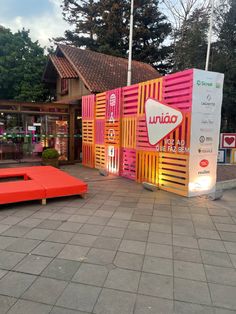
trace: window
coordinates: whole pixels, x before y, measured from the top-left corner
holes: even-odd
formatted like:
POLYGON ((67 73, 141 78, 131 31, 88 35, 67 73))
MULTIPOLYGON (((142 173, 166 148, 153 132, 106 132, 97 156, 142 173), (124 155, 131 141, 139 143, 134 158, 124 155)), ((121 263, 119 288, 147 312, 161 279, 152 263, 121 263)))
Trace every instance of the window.
POLYGON ((68 79, 61 79, 61 95, 65 95, 68 94, 68 79))

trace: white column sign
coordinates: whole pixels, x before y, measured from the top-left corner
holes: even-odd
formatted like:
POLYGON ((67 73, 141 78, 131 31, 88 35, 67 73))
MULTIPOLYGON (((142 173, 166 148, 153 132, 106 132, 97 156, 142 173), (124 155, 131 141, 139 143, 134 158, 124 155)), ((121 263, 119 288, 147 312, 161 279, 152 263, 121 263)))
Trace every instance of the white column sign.
POLYGON ((189 196, 194 196, 206 194, 214 192, 216 184, 217 158, 218 152, 220 130, 221 112, 224 74, 194 69, 193 80, 192 110, 190 143, 189 176, 189 196))

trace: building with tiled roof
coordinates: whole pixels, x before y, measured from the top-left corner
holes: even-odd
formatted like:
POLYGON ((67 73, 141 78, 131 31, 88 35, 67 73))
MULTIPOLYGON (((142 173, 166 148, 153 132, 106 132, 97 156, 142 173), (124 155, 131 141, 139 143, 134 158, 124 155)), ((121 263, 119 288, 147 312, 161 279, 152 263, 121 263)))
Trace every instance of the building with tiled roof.
MULTIPOLYGON (((65 45, 58 45, 57 49, 54 55, 50 55, 44 72, 43 79, 55 92, 56 101, 70 103, 77 102, 85 95, 102 92, 108 90, 120 87, 125 86, 127 82, 128 59, 117 57, 65 45)), ((142 62, 132 61, 132 84, 160 77, 160 75, 152 66, 142 62)))

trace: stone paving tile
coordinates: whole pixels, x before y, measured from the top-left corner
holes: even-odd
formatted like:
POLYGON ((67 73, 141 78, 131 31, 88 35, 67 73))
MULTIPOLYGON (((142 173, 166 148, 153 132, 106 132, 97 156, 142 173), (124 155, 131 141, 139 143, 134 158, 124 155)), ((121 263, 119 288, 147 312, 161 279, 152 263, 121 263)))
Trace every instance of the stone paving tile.
POLYGON ((162 298, 173 299, 173 279, 171 276, 167 276, 154 274, 147 273, 143 273, 142 272, 139 286, 138 293, 146 295, 159 297, 162 298))
POLYGON ((232 242, 224 242, 224 244, 228 253, 236 254, 236 243, 232 242))
POLYGON ((89 247, 85 247, 72 245, 65 245, 65 246, 58 256, 58 258, 72 260, 76 261, 80 261, 85 257, 89 250, 89 247))
POLYGON ((147 241, 148 235, 148 231, 143 230, 139 230, 127 229, 125 232, 123 239, 127 240, 142 241, 147 241))
POLYGON ((198 239, 199 247, 201 250, 207 250, 221 252, 226 252, 225 248, 222 242, 218 240, 202 239, 198 239))
POLYGON ((176 261, 177 260, 196 263, 201 263, 202 261, 201 257, 200 250, 188 248, 176 246, 174 246, 173 249, 173 257, 176 261))
POLYGON ((40 277, 34 282, 28 290, 24 293, 23 298, 29 300, 42 303, 49 304, 55 304, 57 300, 67 286, 67 282, 64 281, 47 278, 40 277))
POLYGON ((93 244, 97 238, 97 236, 95 236, 87 234, 82 234, 78 233, 80 234, 75 234, 73 238, 70 240, 69 244, 85 246, 89 247, 93 245, 93 244))
POLYGON ((236 242, 236 233, 234 232, 229 232, 219 231, 220 236, 222 240, 227 241, 229 241, 236 242))
POLYGON ((45 219, 47 220, 43 220, 38 226, 40 228, 47 229, 51 230, 56 229, 62 224, 62 221, 53 220, 45 219))
POLYGON ((183 261, 176 261, 175 259, 174 264, 174 276, 187 279, 197 280, 202 281, 206 281, 206 278, 204 268, 202 264, 189 262, 183 261))
POLYGON ((173 314, 173 301, 165 299, 159 298, 149 297, 151 296, 138 295, 136 301, 134 314, 146 314, 144 313, 153 314, 158 314, 156 313, 163 314, 173 314))
POLYGON ((123 269, 119 268, 114 268, 116 269, 111 270, 108 275, 104 285, 104 287, 129 292, 137 292, 140 277, 141 273, 137 271, 123 269))
POLYGON ((215 314, 214 309, 208 306, 196 304, 190 303, 188 303, 176 301, 174 303, 174 313, 177 314, 215 314))
POLYGON ((74 283, 70 283, 66 288, 58 300, 56 304, 60 306, 61 306, 82 311, 92 312, 94 306, 101 290, 101 288, 96 287, 87 285, 74 283))
POLYGON ((53 231, 53 230, 44 229, 38 228, 34 228, 25 235, 25 238, 40 240, 43 240, 47 238, 53 231))
POLYGON ((115 266, 122 268, 133 270, 140 270, 142 269, 143 261, 143 256, 138 254, 134 254, 122 252, 117 252, 114 262, 113 262, 115 266))
POLYGON ((154 257, 149 256, 145 256, 143 267, 143 271, 146 272, 154 273, 159 274, 173 276, 173 261, 169 259, 154 257))
POLYGON ((12 237, 21 237, 25 235, 27 233, 32 229, 31 227, 27 227, 18 225, 14 225, 16 226, 13 226, 8 229, 3 233, 1 234, 4 235, 12 237))
POLYGON ((4 250, 5 249, 17 240, 18 238, 9 237, 5 236, 0 236, 0 250, 4 250))
POLYGON ((78 310, 73 310, 55 306, 50 313, 51 314, 88 314, 88 312, 84 313, 86 312, 76 311, 78 310))
POLYGON ((198 244, 197 240, 193 237, 189 236, 177 235, 173 235, 173 245, 175 246, 179 246, 189 248, 193 248, 198 249, 198 244))
POLYGON ((87 220, 91 217, 87 215, 89 214, 86 213, 85 215, 81 215, 77 214, 78 215, 73 215, 68 219, 68 223, 69 222, 83 223, 87 222, 87 220))
POLYGON ((52 278, 61 280, 70 281, 80 266, 80 263, 76 261, 65 260, 61 259, 54 259, 45 269, 42 274, 42 276, 52 278))
POLYGON ((72 232, 78 232, 78 231, 82 226, 82 224, 81 223, 71 222, 67 221, 69 222, 65 222, 56 229, 58 230, 72 232))
POLYGON ((51 261, 52 259, 48 257, 39 256, 33 255, 27 255, 21 262, 17 264, 17 265, 14 269, 15 271, 20 272, 27 273, 35 275, 39 275, 47 266, 51 261))
POLYGON ((12 251, 22 253, 30 253, 40 242, 39 240, 25 239, 20 238, 16 240, 11 244, 11 245, 6 248, 8 251, 12 251))
POLYGON ((114 227, 106 226, 103 230, 101 234, 101 236, 105 236, 117 238, 122 238, 124 236, 125 230, 124 228, 120 228, 114 227))
POLYGON ((79 231, 79 233, 81 233, 93 235, 99 235, 102 231, 104 228, 104 226, 96 225, 86 224, 85 223, 79 231))
POLYGON ((227 286, 216 284, 211 284, 210 282, 209 287, 211 293, 212 301, 214 305, 220 307, 233 310, 236 310, 236 297, 235 299, 236 293, 236 287, 227 286))
POLYGON ((62 231, 58 231, 56 230, 54 231, 47 237, 47 241, 62 243, 67 243, 71 240, 74 235, 74 233, 70 232, 62 231))
POLYGON ((13 305, 17 300, 18 299, 14 299, 16 298, 6 296, 0 295, 0 313, 2 314, 6 314, 8 311, 13 305))
POLYGON ((171 245, 172 243, 172 236, 171 234, 167 234, 155 232, 151 232, 150 230, 148 238, 148 242, 158 243, 160 244, 171 245))
POLYGON ((30 227, 28 228, 33 228, 39 225, 42 221, 42 219, 30 218, 26 218, 28 219, 25 219, 17 224, 19 225, 17 226, 30 227))
POLYGON ((33 302, 24 300, 18 300, 15 304, 9 311, 8 313, 11 314, 28 314, 32 313, 37 314, 49 314, 52 308, 52 306, 47 305, 40 303, 33 302))
POLYGON ((232 264, 229 255, 226 253, 222 252, 208 251, 202 250, 201 253, 203 263, 205 264, 217 266, 228 267, 232 267, 232 264))
POLYGON ((107 289, 103 289, 101 293, 93 311, 96 314, 133 314, 134 307, 135 303, 136 295, 131 293, 118 291, 117 290, 107 289))
POLYGON ((72 280, 72 281, 85 284, 99 286, 103 286, 104 283, 108 273, 108 271, 107 267, 101 265, 89 264, 82 264, 81 266, 74 276, 72 280))
POLYGON ((107 226, 110 226, 120 228, 126 228, 128 226, 129 222, 130 221, 119 219, 111 218, 107 224, 107 226))
POLYGON ((5 231, 11 227, 8 225, 0 224, 0 234, 4 232, 5 231))
POLYGON ((208 286, 206 283, 198 281, 189 280, 178 278, 174 278, 174 296, 175 300, 183 301, 188 302, 206 305, 211 305, 211 298, 209 293, 208 286))
POLYGON ((0 269, 0 279, 7 274, 7 273, 9 271, 5 270, 0 269))
POLYGON ((217 283, 224 285, 227 285, 236 286, 236 270, 233 268, 218 267, 218 266, 205 265, 205 270, 208 282, 217 283))
POLYGON ((214 230, 201 229, 197 228, 194 230, 196 231, 196 235, 200 238, 204 238, 211 239, 220 240, 220 237, 218 232, 214 230))
POLYGON ((236 255, 232 254, 229 255, 231 260, 234 267, 236 268, 236 255))
POLYGON ((156 257, 171 258, 173 257, 172 250, 172 246, 165 245, 153 243, 148 243, 147 246, 146 251, 146 255, 154 256, 156 257))
POLYGON ((112 250, 117 250, 120 244, 121 240, 119 239, 108 237, 103 237, 101 236, 97 238, 93 244, 93 247, 96 248, 112 250))
POLYGON ((103 265, 110 264, 112 263, 116 253, 116 251, 107 250, 103 249, 92 248, 88 253, 84 261, 85 262, 97 264, 103 265))
POLYGON ((120 245, 119 250, 124 252, 138 254, 144 254, 145 252, 146 244, 145 242, 129 240, 123 240, 120 245))
POLYGON ((36 278, 36 276, 31 275, 27 274, 23 274, 14 272, 9 272, 8 274, 3 277, 0 281, 0 294, 14 297, 18 298, 29 288, 36 278))
POLYGON ((0 251, 0 269, 3 269, 10 270, 22 260, 25 256, 25 254, 21 253, 14 252, 0 251))
POLYGON ((50 257, 54 257, 59 254, 59 252, 63 249, 65 245, 60 243, 48 242, 44 241, 35 248, 32 252, 32 254, 46 256, 50 257))

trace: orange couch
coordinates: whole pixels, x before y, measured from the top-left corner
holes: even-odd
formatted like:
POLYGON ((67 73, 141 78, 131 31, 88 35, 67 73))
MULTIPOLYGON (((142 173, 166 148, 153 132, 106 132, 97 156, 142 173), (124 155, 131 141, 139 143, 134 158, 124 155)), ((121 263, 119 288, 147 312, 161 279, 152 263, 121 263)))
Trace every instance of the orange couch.
POLYGON ((0 204, 12 203, 30 200, 42 200, 42 204, 46 204, 46 199, 51 198, 73 195, 84 195, 87 191, 88 188, 86 183, 58 169, 48 166, 38 166, 34 167, 10 168, 0 169, 0 204), (12 180, 8 182, 1 182, 1 179, 5 179, 8 178, 12 178, 12 180), (21 177, 21 180, 13 180, 17 177, 21 177))

